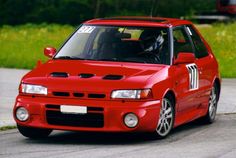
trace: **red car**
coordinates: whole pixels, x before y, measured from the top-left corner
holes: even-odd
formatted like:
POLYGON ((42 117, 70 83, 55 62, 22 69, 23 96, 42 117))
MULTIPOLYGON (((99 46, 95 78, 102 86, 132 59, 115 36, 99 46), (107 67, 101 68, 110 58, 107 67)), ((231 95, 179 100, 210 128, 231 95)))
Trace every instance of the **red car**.
POLYGON ((223 13, 233 15, 235 16, 236 14, 236 0, 217 0, 217 10, 221 13, 223 13))
POLYGON ((221 88, 221 80, 217 62, 210 47, 191 22, 184 20, 164 18, 136 17, 118 17, 114 18, 95 19, 85 22, 78 28, 58 51, 54 48, 45 48, 44 54, 50 58, 46 63, 39 65, 23 77, 19 87, 19 91, 14 108, 14 117, 21 134, 27 137, 34 138, 46 137, 54 130, 114 132, 147 132, 154 133, 157 137, 162 138, 168 135, 172 128, 199 118, 204 122, 210 123, 214 121, 221 88))

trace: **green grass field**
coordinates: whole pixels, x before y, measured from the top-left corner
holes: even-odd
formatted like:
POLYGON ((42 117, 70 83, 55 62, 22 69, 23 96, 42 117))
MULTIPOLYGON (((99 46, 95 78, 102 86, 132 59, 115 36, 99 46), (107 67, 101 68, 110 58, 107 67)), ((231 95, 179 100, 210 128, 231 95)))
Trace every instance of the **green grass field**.
POLYGON ((220 24, 214 24, 213 26, 205 27, 199 27, 199 29, 202 34, 210 45, 218 61, 220 66, 220 70, 222 77, 235 78, 236 76, 236 23, 232 24, 227 24, 229 25, 220 24))
POLYGON ((44 47, 51 46, 58 48, 64 41, 73 31, 74 27, 66 25, 59 25, 55 24, 49 25, 44 24, 40 25, 26 24, 28 25, 24 25, 15 27, 9 26, 4 26, 0 28, 0 67, 18 68, 31 69, 35 66, 38 60, 46 61, 47 59, 43 54, 44 47))
MULTIPOLYGON (((23 25, 14 27, 10 26, 4 26, 0 27, 0 67, 32 69, 36 64, 38 60, 46 61, 47 59, 43 54, 44 47, 49 46, 53 46, 59 48, 60 46, 73 31, 75 28, 71 26, 67 25, 47 24, 36 25, 32 24, 23 25)), ((199 28, 203 35, 211 46, 220 64, 220 69, 223 77, 236 77, 236 23, 224 25, 222 24, 213 24, 215 25, 205 27, 199 26, 199 28)))

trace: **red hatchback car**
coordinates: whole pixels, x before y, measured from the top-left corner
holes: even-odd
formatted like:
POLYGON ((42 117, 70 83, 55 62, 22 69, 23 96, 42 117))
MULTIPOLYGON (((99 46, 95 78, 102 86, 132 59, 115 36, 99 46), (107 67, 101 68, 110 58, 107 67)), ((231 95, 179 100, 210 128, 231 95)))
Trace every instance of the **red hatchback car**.
POLYGON ((14 116, 20 133, 26 137, 35 138, 46 137, 54 130, 90 131, 111 132, 153 132, 157 137, 162 138, 168 135, 172 128, 199 118, 204 122, 210 123, 214 121, 221 88, 221 81, 217 62, 209 46, 191 22, 184 20, 164 18, 136 17, 117 17, 113 18, 96 19, 85 22, 78 28, 58 51, 54 48, 45 48, 44 54, 51 58, 46 63, 39 65, 23 77, 19 87, 19 91, 14 108, 14 116))

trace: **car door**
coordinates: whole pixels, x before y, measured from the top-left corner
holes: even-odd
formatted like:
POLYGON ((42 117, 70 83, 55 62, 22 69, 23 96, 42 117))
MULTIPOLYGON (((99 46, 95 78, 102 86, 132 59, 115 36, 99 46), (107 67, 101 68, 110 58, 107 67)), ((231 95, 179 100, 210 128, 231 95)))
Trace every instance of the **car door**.
MULTIPOLYGON (((186 64, 182 64, 174 65, 175 71, 174 76, 175 74, 175 90, 177 93, 177 99, 178 97, 177 106, 177 111, 178 115, 180 115, 182 122, 183 120, 188 121, 196 117, 197 111, 196 113, 196 109, 199 105, 199 100, 197 99, 199 84, 199 74, 198 67, 196 63, 188 63, 186 64)), ((194 53, 194 49, 192 43, 188 34, 185 26, 181 26, 173 28, 173 46, 174 58, 176 59, 178 55, 178 53, 182 52, 189 53, 194 53)))
POLYGON ((213 65, 211 56, 210 56, 206 47, 203 41, 193 26, 189 25, 187 26, 186 27, 187 31, 191 39, 192 43, 194 47, 194 51, 196 59, 196 61, 195 62, 199 70, 199 91, 198 98, 201 103, 203 106, 207 106, 211 87, 212 79, 212 65, 213 65))

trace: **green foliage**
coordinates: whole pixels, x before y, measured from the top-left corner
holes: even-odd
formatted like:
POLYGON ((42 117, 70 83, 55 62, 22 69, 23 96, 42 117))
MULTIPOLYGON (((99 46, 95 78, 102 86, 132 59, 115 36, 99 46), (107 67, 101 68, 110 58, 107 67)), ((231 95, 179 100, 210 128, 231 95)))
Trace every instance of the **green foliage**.
POLYGON ((126 16, 138 15, 149 16, 152 6, 153 8, 153 15, 168 17, 179 17, 193 14, 193 13, 207 10, 211 10, 215 8, 215 0, 158 0, 154 3, 155 0, 0 0, 0 25, 8 24, 9 25, 15 25, 27 23, 55 23, 77 25, 86 20, 91 19, 95 17, 102 17, 121 16, 128 15, 126 16))
POLYGON ((42 22, 52 23, 71 24, 76 25, 80 23, 85 20, 89 19, 93 17, 93 13, 92 0, 37 0, 0 0, 0 25, 7 24, 13 25, 27 23, 44 23, 42 22))
POLYGON ((157 8, 155 11, 155 15, 161 16, 174 17, 178 18, 180 17, 193 15, 193 14, 202 12, 214 10, 216 6, 216 1, 214 0, 157 0, 158 2, 157 8))
POLYGON ((236 23, 232 23, 234 24, 227 24, 229 25, 221 24, 215 24, 211 26, 205 27, 199 27, 200 30, 202 34, 208 42, 210 45, 220 65, 220 70, 223 77, 236 77, 236 37, 236 23))
MULTIPOLYGON (((43 54, 43 48, 47 46, 53 46, 59 48, 65 39, 72 33, 75 28, 71 26, 67 25, 61 25, 53 24, 49 25, 43 24, 39 25, 31 24, 26 24, 15 27, 9 26, 4 26, 0 27, 0 67, 20 68, 24 68, 31 69, 35 66, 38 60, 46 61, 47 59, 43 54)), ((217 24, 211 25, 204 27, 199 25, 198 27, 207 41, 208 41, 212 48, 214 53, 219 61, 221 73, 223 77, 236 77, 236 44, 236 34, 235 30, 236 26, 236 23, 227 25, 221 24, 217 24)))

